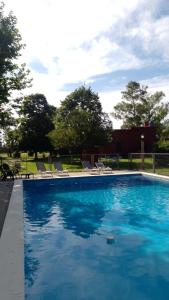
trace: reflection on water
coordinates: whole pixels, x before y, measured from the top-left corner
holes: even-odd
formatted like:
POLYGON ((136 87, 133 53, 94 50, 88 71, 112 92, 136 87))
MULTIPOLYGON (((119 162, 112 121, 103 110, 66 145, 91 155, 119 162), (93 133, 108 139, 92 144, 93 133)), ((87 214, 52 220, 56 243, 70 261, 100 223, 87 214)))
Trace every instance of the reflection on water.
POLYGON ((103 181, 101 177, 97 180, 93 179, 87 181, 83 180, 60 181, 50 185, 51 180, 40 186, 36 185, 35 180, 32 184, 28 182, 24 190, 25 204, 25 277, 26 299, 30 300, 45 299, 117 299, 121 300, 125 299, 152 300, 161 299, 161 290, 166 293, 162 300, 169 299, 169 263, 168 259, 169 241, 169 203, 168 194, 169 188, 168 184, 145 179, 137 176, 132 178, 124 177, 111 180, 110 178, 103 181), (113 236, 114 243, 107 243, 107 238, 113 236))
POLYGON ((39 262, 37 258, 33 256, 33 255, 30 243, 29 245, 28 243, 25 248, 26 252, 27 258, 25 261, 25 268, 26 280, 29 288, 30 287, 33 285, 33 284, 36 278, 36 271, 38 271, 39 266, 39 262))

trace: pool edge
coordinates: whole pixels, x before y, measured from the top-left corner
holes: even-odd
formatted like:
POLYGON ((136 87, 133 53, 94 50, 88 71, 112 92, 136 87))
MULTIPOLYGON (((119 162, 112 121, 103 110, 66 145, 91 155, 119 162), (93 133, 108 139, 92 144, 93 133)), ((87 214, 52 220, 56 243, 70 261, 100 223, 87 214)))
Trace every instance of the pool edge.
MULTIPOLYGON (((3 229, 2 234, 0 240, 0 270, 2 270, 0 277, 0 290, 1 296, 3 300, 25 300, 24 285, 24 231, 23 208, 23 180, 16 180, 14 184, 12 193, 3 229)), ((117 174, 113 174, 110 176, 117 176, 135 174, 135 175, 139 174, 145 176, 168 180, 169 182, 169 177, 162 175, 155 174, 151 173, 134 171, 129 173, 126 172, 117 174)), ((37 178, 36 180, 46 180, 50 178, 37 178)), ((81 177, 83 176, 72 176, 68 178, 74 178, 81 177)), ((56 180, 59 179, 65 179, 65 177, 60 178, 51 178, 56 180)), ((90 175, 84 177, 95 177, 90 175)), ((106 175, 98 175, 101 176, 108 176, 106 175)))
POLYGON ((142 171, 142 172, 139 173, 142 174, 144 176, 153 177, 159 179, 161 179, 169 181, 169 176, 163 175, 152 173, 150 173, 142 171))
POLYGON ((1 299, 6 300, 24 300, 24 240, 23 217, 23 187, 22 180, 16 180, 14 184, 8 209, 3 228, 2 234, 0 240, 0 268, 1 272, 0 279, 0 287, 1 299))

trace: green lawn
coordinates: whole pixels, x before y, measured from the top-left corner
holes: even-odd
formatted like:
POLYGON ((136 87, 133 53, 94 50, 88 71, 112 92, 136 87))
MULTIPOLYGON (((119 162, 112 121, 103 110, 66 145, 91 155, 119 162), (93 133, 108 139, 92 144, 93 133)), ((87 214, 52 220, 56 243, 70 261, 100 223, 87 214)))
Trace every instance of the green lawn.
MULTIPOLYGON (((7 162, 10 166, 13 166, 15 162, 20 162, 21 166, 21 173, 30 172, 37 174, 38 172, 36 167, 36 163, 34 157, 28 157, 27 153, 22 153, 21 158, 22 159, 15 159, 9 158, 6 154, 2 154, 0 155, 3 159, 3 162, 7 162)), ((56 159, 62 161, 62 165, 63 169, 67 169, 69 171, 74 172, 83 170, 79 156, 74 156, 70 157, 66 156, 65 157, 61 157, 56 159)), ((119 163, 119 170, 125 170, 129 169, 134 170, 141 170, 142 168, 141 163, 141 159, 139 158, 135 158, 132 160, 132 164, 131 165, 127 158, 120 158, 119 163)), ((152 159, 153 158, 149 157, 144 159, 144 171, 149 172, 153 172, 152 163, 152 159)), ((45 165, 46 169, 50 169, 50 170, 54 171, 54 167, 53 164, 49 164, 48 161, 48 154, 46 153, 38 157, 39 158, 43 161, 45 161, 45 165)), ((166 167, 160 167, 160 164, 156 169, 156 173, 158 174, 169 175, 169 165, 166 164, 166 167)), ((106 166, 110 166, 114 169, 118 169, 117 168, 116 164, 111 162, 111 159, 108 159, 102 158, 102 160, 106 166)))

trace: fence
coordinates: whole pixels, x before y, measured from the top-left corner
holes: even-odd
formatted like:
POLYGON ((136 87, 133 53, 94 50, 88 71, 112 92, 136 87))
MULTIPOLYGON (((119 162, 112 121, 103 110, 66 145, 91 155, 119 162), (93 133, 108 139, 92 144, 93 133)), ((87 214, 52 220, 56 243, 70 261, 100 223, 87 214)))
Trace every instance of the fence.
POLYGON ((63 155, 51 156, 48 154, 39 154, 37 158, 29 156, 24 154, 23 156, 22 153, 20 158, 14 158, 16 159, 6 156, 8 155, 1 155, 0 158, 0 163, 6 163, 11 167, 15 167, 16 165, 20 165, 21 173, 25 173, 32 172, 35 174, 38 173, 36 166, 36 162, 39 161, 43 161, 47 169, 53 170, 53 162, 55 162, 60 161, 65 169, 66 169, 73 172, 75 171, 79 171, 83 170, 81 161, 83 160, 90 161, 92 166, 95 166, 95 162, 99 161, 104 162, 105 166, 109 166, 113 168, 114 169, 128 169, 128 160, 123 160, 117 155, 113 154, 88 154, 82 155, 78 154, 74 155, 63 155))
POLYGON ((169 176, 169 153, 130 153, 129 156, 129 169, 136 170, 142 170, 148 172, 169 176))
POLYGON ((21 154, 21 157, 16 159, 9 157, 6 155, 0 155, 0 164, 6 162, 11 168, 19 164, 21 169, 20 172, 25 173, 33 172, 34 174, 38 173, 36 166, 36 161, 43 161, 47 169, 53 170, 53 162, 58 161, 62 163, 64 169, 72 172, 81 171, 83 170, 81 162, 82 160, 86 160, 91 162, 92 166, 95 166, 95 162, 99 161, 104 162, 105 166, 109 166, 115 170, 142 170, 148 172, 160 174, 169 176, 169 153, 130 153, 128 158, 121 157, 117 154, 88 154, 82 155, 78 154, 74 155, 62 155, 52 156, 52 157, 48 154, 39 154, 37 158, 28 155, 24 153, 25 154, 21 154))

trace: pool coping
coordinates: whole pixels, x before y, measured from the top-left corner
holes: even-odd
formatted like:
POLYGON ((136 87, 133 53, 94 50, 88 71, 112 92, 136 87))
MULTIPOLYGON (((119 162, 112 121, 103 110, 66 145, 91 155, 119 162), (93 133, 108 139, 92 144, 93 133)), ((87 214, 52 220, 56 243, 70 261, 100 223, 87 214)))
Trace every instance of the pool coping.
POLYGON ((0 240, 0 268, 1 272, 0 277, 0 289, 1 299, 6 300, 24 300, 24 242, 23 219, 23 189, 22 180, 16 180, 14 184, 8 209, 3 228, 2 233, 0 240))
MULTIPOLYGON (((0 270, 2 270, 0 277, 0 290, 1 296, 3 300, 24 300, 25 297, 24 292, 24 231, 23 208, 23 180, 16 180, 14 184, 10 202, 8 210, 3 228, 2 234, 0 240, 0 270)), ((162 175, 153 174, 153 173, 140 172, 129 172, 109 174, 105 174, 102 176, 116 176, 136 174, 151 177, 164 179, 169 181, 169 177, 162 175)), ((77 176, 65 177, 61 177, 53 178, 37 178, 32 180, 45 180, 63 178, 73 178, 82 177, 84 176, 77 176)), ((87 176, 85 175, 84 177, 98 177, 98 175, 91 175, 87 176)))

